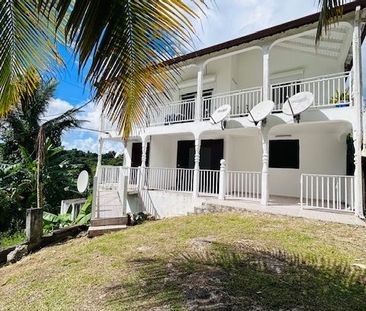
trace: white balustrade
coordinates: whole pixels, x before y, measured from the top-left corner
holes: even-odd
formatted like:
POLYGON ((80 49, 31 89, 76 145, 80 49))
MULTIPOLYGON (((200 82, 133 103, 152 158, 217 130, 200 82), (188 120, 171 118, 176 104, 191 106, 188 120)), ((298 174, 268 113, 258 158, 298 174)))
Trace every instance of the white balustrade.
POLYGON ((188 192, 192 192, 193 188, 193 177, 194 171, 193 169, 175 168, 145 168, 145 182, 144 189, 155 190, 171 191, 188 192))
POLYGON ((261 173, 259 172, 232 171, 227 171, 226 180, 226 197, 233 199, 250 199, 259 200, 261 193, 261 173))
POLYGON ((300 198, 302 207, 311 207, 342 211, 355 211, 354 200, 354 176, 338 175, 329 175, 307 174, 301 174, 301 191, 300 198))
POLYGON ((208 195, 218 195, 219 191, 219 180, 220 170, 208 170, 202 169, 200 170, 199 171, 199 194, 208 195))
POLYGON ((203 97, 202 108, 202 119, 207 120, 214 111, 221 106, 227 104, 231 106, 230 117, 239 117, 248 114, 249 110, 262 100, 262 87, 256 87, 254 88, 243 89, 241 90, 237 90, 230 92, 218 94, 211 96, 203 97))
POLYGON ((193 121, 195 117, 195 100, 191 100, 187 101, 181 101, 164 104, 159 107, 154 111, 151 112, 148 123, 152 126, 173 124, 193 121))
POLYGON ((102 165, 100 168, 99 183, 98 181, 99 186, 99 190, 118 190, 119 185, 121 176, 128 176, 128 190, 133 190, 137 189, 138 183, 138 167, 132 167, 110 166, 102 165))
POLYGON ((271 95, 275 105, 274 111, 282 111, 282 105, 287 99, 289 97, 299 92, 307 91, 313 93, 314 97, 314 102, 312 107, 322 108, 329 107, 342 107, 351 105, 350 94, 349 90, 351 89, 351 78, 350 71, 328 75, 290 81, 271 85, 271 95))

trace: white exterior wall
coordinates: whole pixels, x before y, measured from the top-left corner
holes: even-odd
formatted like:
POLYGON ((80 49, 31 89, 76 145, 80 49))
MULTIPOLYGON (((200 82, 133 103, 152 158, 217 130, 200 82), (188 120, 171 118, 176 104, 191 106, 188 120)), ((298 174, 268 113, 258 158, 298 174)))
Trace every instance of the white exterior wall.
POLYGON ((152 136, 150 143, 150 167, 174 168, 176 167, 177 151, 177 145, 178 137, 169 135, 161 135, 157 136, 152 136))
POLYGON ((300 169, 269 168, 269 193, 273 195, 278 195, 299 197, 300 193, 300 177, 302 173, 306 173, 340 175, 346 175, 346 137, 345 135, 340 138, 338 134, 326 133, 305 133, 293 135, 282 138, 270 137, 270 139, 299 139, 300 151, 300 169))

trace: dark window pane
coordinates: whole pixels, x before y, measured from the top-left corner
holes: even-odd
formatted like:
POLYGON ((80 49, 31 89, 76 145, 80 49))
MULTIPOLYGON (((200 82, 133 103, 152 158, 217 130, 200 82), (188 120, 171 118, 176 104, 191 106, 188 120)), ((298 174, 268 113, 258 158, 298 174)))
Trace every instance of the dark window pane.
POLYGON ((274 168, 286 168, 299 169, 299 140, 271 140, 269 143, 269 167, 274 168))

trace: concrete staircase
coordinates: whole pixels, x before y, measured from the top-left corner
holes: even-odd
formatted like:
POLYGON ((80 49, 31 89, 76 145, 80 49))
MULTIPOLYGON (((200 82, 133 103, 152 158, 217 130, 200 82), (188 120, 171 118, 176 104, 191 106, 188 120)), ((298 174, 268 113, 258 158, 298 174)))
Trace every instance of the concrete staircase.
POLYGON ((123 216, 125 217, 102 218, 91 219, 91 225, 89 228, 88 233, 88 237, 93 237, 103 235, 103 234, 122 230, 127 228, 127 223, 128 219, 127 216, 123 216))

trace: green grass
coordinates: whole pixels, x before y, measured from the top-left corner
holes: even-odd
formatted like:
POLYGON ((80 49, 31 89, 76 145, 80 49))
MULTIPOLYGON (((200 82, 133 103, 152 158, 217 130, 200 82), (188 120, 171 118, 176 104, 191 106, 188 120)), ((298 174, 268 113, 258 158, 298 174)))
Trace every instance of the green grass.
POLYGON ((198 310, 204 306, 216 310, 336 310, 366 310, 366 296, 365 292, 366 276, 365 270, 353 266, 353 264, 366 264, 366 228, 269 215, 246 214, 216 214, 182 217, 147 223, 124 231, 90 240, 86 238, 76 239, 62 245, 45 248, 17 263, 0 269, 0 310, 198 310))
POLYGON ((20 231, 12 234, 0 234, 0 248, 4 248, 16 245, 21 243, 25 241, 26 237, 25 238, 25 233, 20 231))

